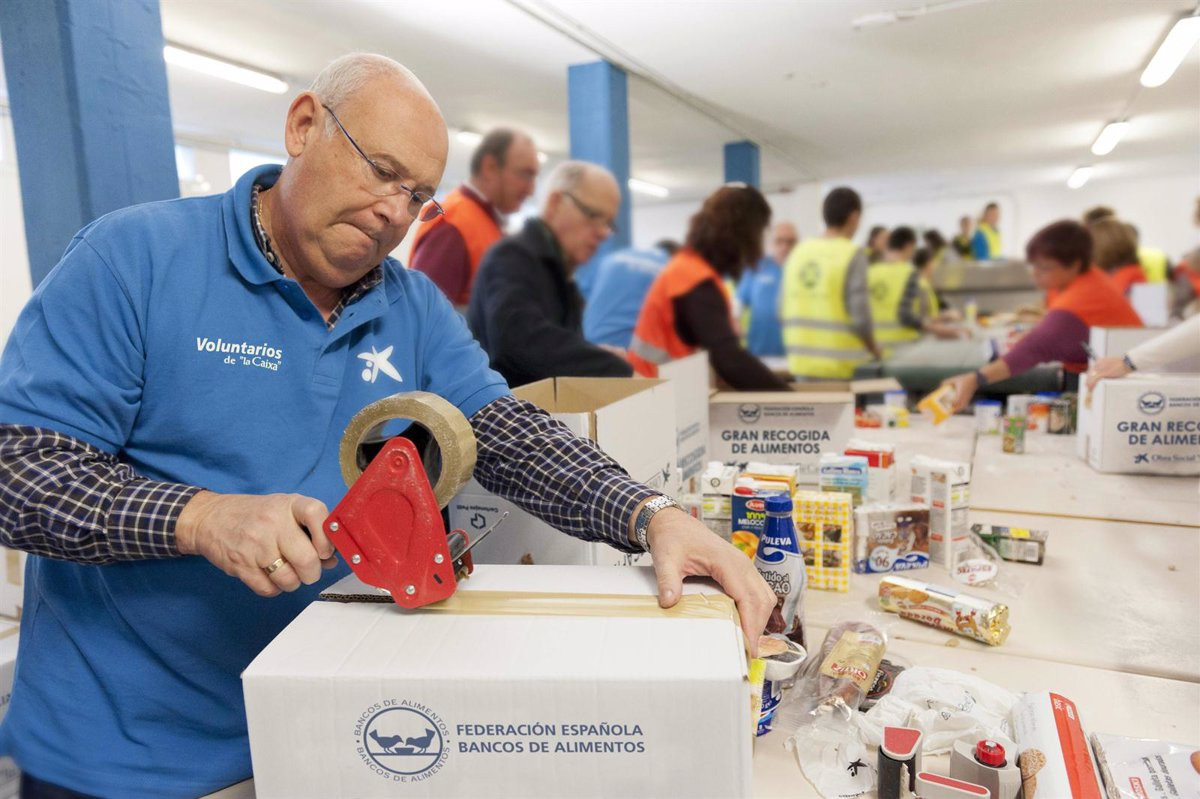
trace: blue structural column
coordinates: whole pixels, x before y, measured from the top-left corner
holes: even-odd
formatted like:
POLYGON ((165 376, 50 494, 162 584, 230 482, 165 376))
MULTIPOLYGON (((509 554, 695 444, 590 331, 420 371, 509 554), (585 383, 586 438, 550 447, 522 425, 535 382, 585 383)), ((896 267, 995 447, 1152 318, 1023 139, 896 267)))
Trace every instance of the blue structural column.
POLYGON ((1 0, 0 31, 17 152, 30 266, 35 287, 57 261, 75 233, 83 226, 107 212, 136 203, 179 196, 158 0, 1 0))
POLYGON ((745 183, 756 188, 760 188, 760 151, 758 145, 750 140, 737 141, 724 144, 724 169, 726 182, 740 182, 745 183))
POLYGON ((601 164, 613 173, 621 190, 621 206, 617 219, 617 230, 599 251, 598 256, 610 250, 629 246, 631 239, 631 211, 628 184, 630 165, 627 87, 627 74, 606 60, 570 66, 568 70, 568 103, 571 158, 601 164))

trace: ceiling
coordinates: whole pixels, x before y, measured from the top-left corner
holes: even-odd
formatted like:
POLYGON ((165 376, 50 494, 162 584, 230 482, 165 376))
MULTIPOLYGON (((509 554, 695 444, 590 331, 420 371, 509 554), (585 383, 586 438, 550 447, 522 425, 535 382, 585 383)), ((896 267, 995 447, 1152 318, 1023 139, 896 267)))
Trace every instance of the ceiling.
MULTIPOLYGON (((1195 0, 956 0, 943 10, 891 25, 854 30, 849 23, 864 14, 914 8, 917 0, 463 0, 435 3, 387 0, 162 0, 163 30, 167 40, 283 75, 298 92, 331 58, 354 49, 382 52, 410 66, 430 88, 451 126, 481 131, 500 123, 527 128, 552 159, 567 156, 566 67, 605 55, 629 66, 632 173, 672 189, 671 201, 701 196, 722 180, 721 145, 748 136, 762 145, 763 186, 776 191, 807 181, 852 180, 878 199, 1062 181, 1079 163, 1098 163, 1097 177, 1200 173, 1200 48, 1194 48, 1172 80, 1160 88, 1139 90, 1138 75, 1175 18, 1195 8, 1195 0), (1134 125, 1113 154, 1096 159, 1088 148, 1107 120, 1129 115, 1134 125)), ((168 67, 172 109, 177 132, 192 139, 277 151, 289 97, 268 94, 168 67)), ((469 148, 454 143, 446 183, 462 178, 469 148)))

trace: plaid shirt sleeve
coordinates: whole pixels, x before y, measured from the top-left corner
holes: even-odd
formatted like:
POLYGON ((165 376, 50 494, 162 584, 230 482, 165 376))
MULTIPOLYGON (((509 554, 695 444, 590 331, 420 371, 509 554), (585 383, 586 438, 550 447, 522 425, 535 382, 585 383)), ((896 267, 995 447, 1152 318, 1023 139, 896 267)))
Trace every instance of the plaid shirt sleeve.
POLYGON ((183 507, 201 488, 146 479, 117 458, 75 438, 42 428, 9 424, 0 426, 0 544, 55 559, 95 564, 179 556, 174 534, 175 523, 183 507))
POLYGON ((473 475, 483 486, 571 536, 589 541, 601 541, 627 553, 640 550, 628 540, 629 519, 641 501, 661 493, 637 482, 591 441, 577 437, 566 427, 530 403, 508 396, 492 401, 472 417, 471 422, 477 439, 478 459, 473 475))

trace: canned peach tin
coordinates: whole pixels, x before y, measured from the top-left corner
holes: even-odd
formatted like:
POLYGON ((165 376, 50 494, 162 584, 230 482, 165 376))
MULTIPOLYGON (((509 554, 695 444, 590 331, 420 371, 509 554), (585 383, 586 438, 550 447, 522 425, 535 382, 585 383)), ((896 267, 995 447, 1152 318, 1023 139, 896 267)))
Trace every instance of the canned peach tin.
POLYGON ((1002 439, 1002 448, 1005 453, 1022 454, 1025 450, 1026 418, 1022 416, 1004 416, 1002 439))

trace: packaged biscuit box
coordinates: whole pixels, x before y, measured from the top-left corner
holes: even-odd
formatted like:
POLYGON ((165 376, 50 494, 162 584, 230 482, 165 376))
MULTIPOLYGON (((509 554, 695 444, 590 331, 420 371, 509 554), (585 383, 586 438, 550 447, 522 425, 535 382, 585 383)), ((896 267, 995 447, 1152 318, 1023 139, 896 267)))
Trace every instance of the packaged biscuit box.
POLYGON ((908 570, 929 567, 929 507, 908 502, 866 505, 855 510, 853 570, 859 573, 873 573, 908 570))
POLYGON ((823 492, 840 492, 850 494, 855 508, 867 500, 869 481, 869 462, 867 457, 855 455, 842 455, 834 453, 826 453, 821 456, 818 468, 819 489, 823 492))
POLYGON ((1040 565, 1044 562, 1046 542, 1049 534, 1045 531, 1024 528, 995 525, 973 524, 971 530, 997 551, 1001 558, 1011 561, 1040 565))
POLYGON ((808 588, 849 592, 849 576, 851 569, 851 546, 853 531, 853 501, 850 494, 839 492, 799 491, 793 496, 794 518, 807 568, 808 588))

